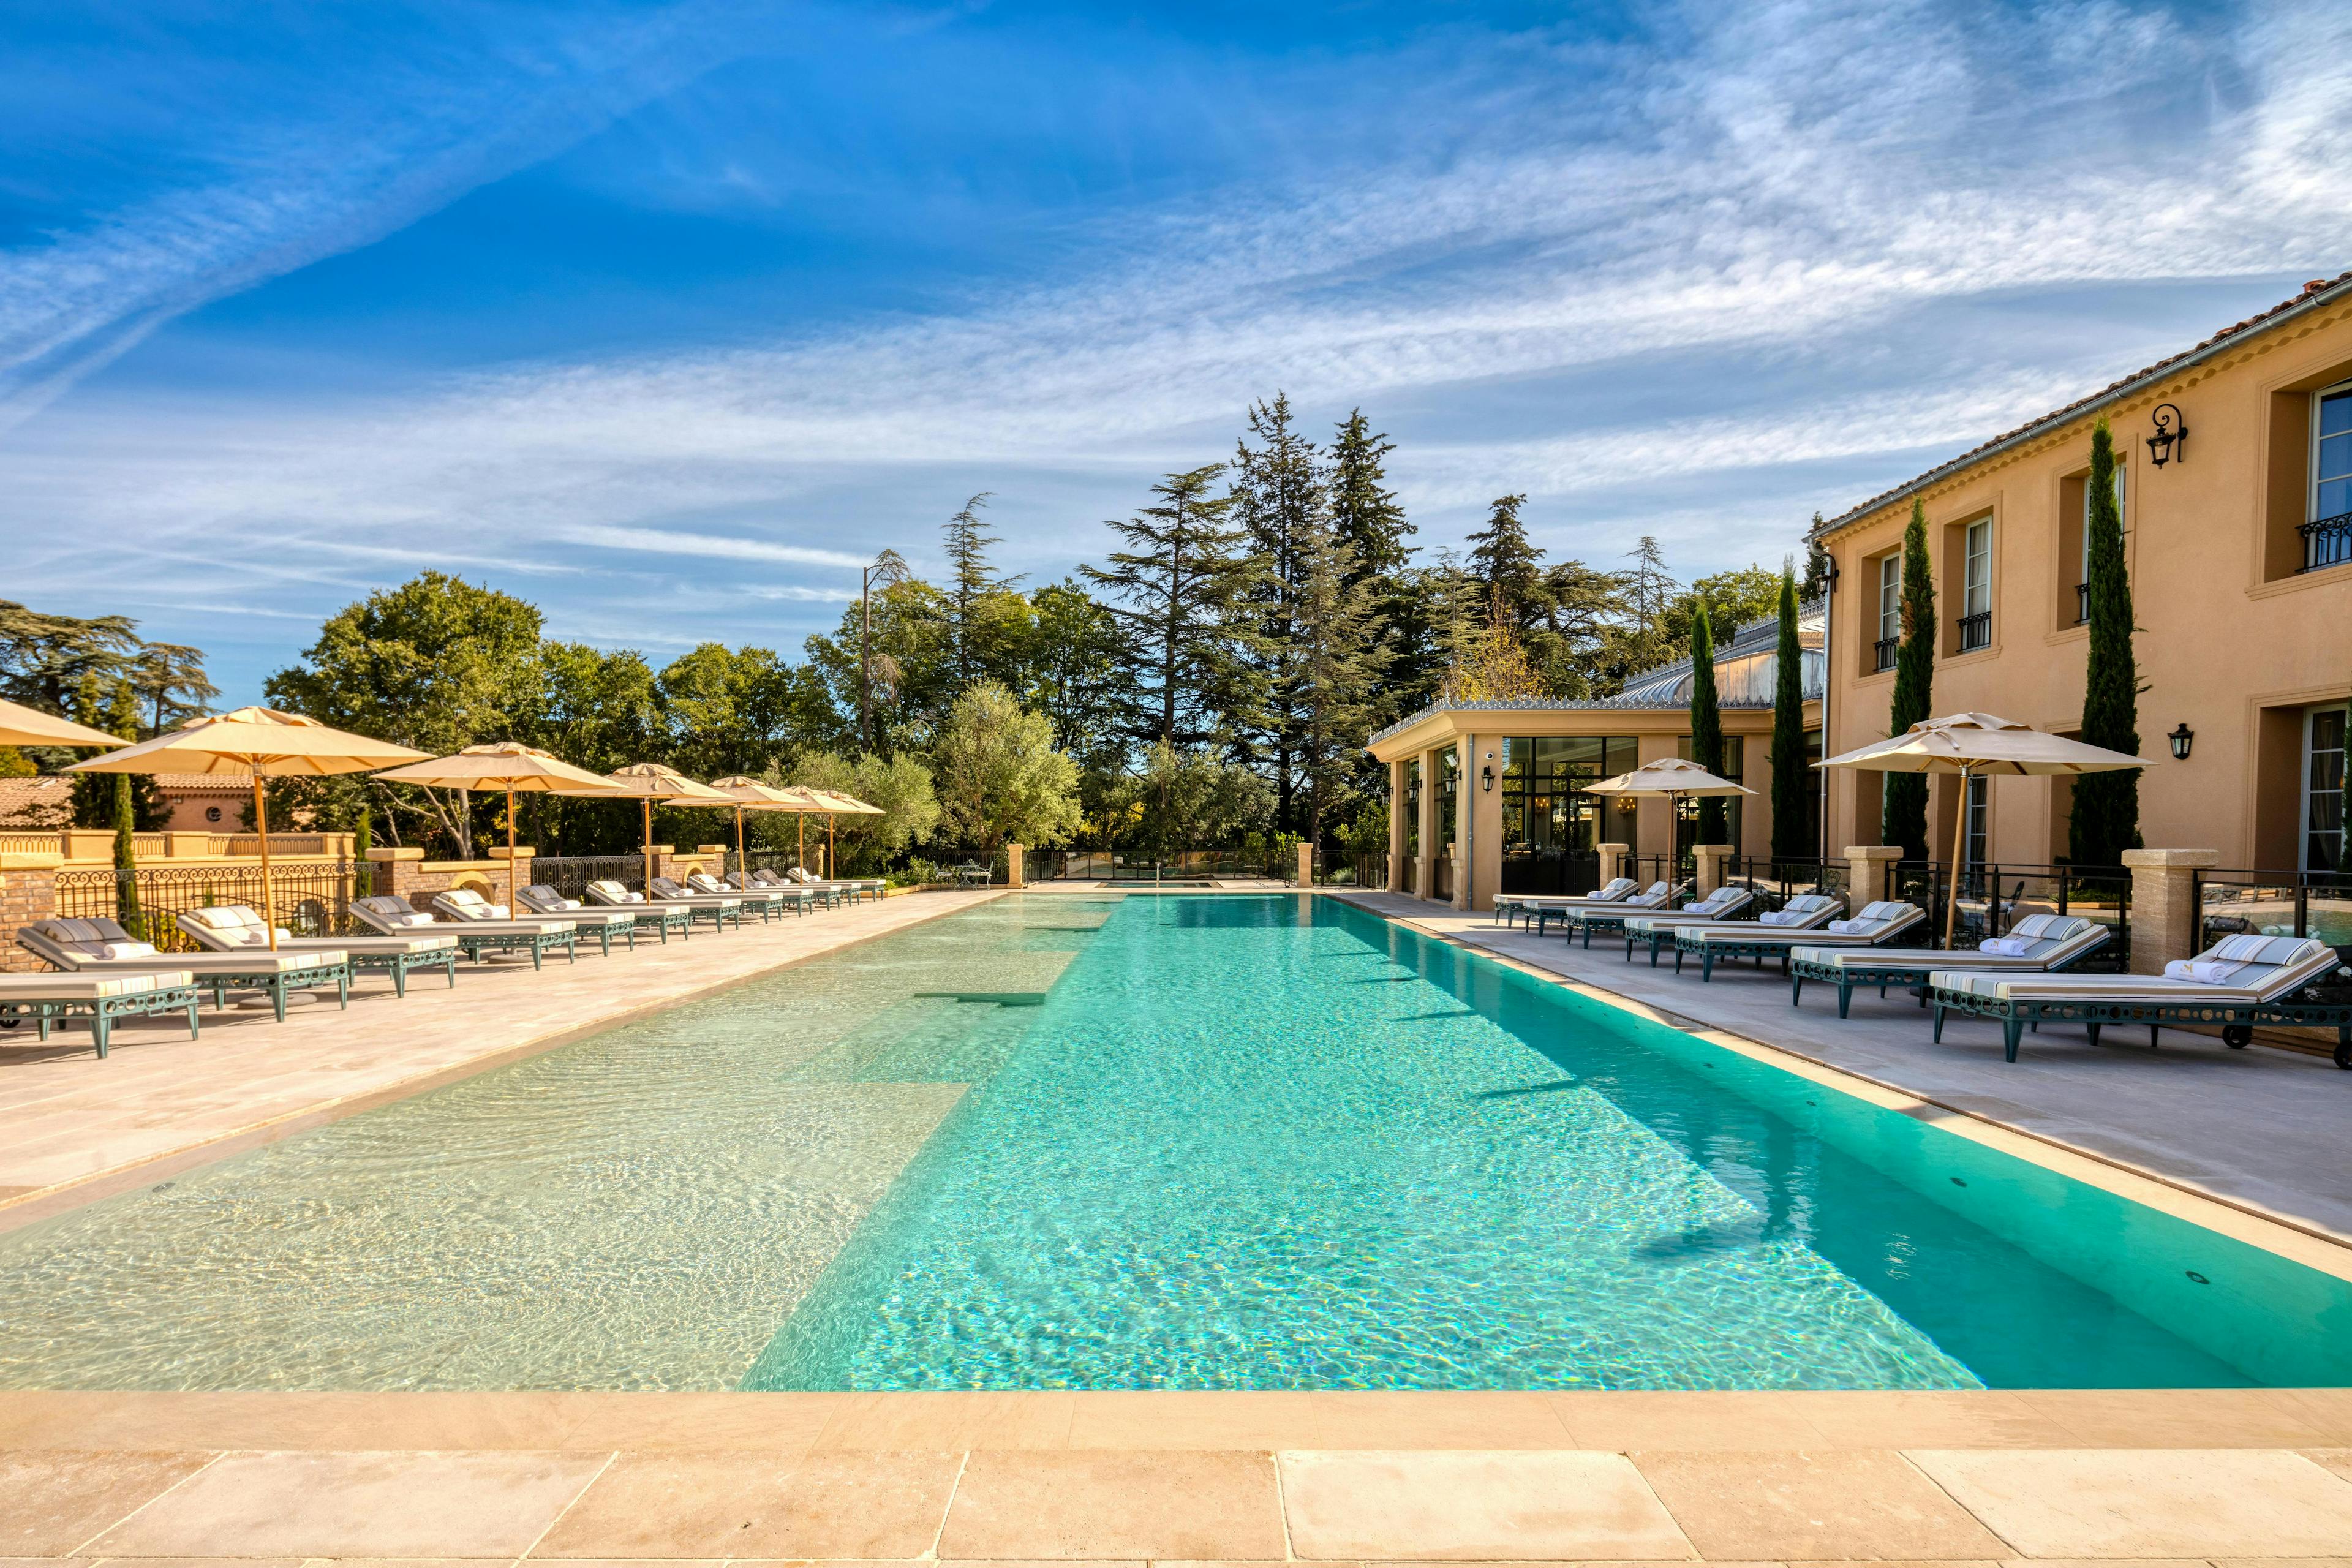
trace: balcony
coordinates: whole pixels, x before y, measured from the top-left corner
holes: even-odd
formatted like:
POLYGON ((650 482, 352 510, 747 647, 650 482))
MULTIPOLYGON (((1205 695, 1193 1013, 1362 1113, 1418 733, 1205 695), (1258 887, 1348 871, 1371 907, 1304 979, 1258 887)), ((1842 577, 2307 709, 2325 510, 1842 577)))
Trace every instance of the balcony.
POLYGON ((1958 617, 1958 624, 1959 637, 1959 651, 1966 652, 1990 647, 1990 637, 1991 612, 1988 610, 1958 617))
POLYGON ((2352 562, 2352 513, 2344 513, 2303 524, 2298 531, 2305 542, 2305 562, 2297 572, 2306 572, 2352 562))
POLYGON ((2086 583, 2076 584, 2077 605, 2076 625, 2087 623, 2089 617, 2090 601, 2090 585, 2086 583))
POLYGON ((1874 670, 1882 672, 1893 668, 1895 664, 1900 637, 1886 637, 1876 640, 1874 644, 1874 670))

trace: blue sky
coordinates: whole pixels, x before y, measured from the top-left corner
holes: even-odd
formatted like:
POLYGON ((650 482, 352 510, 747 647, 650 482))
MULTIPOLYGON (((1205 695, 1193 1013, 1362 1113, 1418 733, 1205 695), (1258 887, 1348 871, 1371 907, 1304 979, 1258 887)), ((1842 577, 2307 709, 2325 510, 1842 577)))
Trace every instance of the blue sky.
POLYGON ((1284 388, 1315 427, 1360 406, 1401 444, 1391 471, 1430 545, 1459 541, 1494 494, 1521 490, 1545 548, 1604 564, 1652 532, 1684 576, 1784 555, 1813 510, 1834 510, 2352 264, 2352 7, 1782 3, 1632 9, 1465 5, 0 5, 0 595, 71 613, 128 612, 152 635, 207 647, 231 699, 251 698, 335 607, 434 564, 532 598, 557 634, 670 656, 708 637, 785 648, 835 620, 876 548, 935 561, 939 525, 971 491, 992 490, 1007 566, 1046 579, 1093 555, 1159 473, 1228 456, 1248 401, 1284 388))

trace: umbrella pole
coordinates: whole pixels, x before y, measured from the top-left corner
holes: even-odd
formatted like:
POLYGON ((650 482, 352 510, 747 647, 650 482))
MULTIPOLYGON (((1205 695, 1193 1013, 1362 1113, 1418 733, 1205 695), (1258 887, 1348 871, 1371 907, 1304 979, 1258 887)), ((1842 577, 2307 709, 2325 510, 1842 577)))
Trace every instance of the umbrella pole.
POLYGON ((824 876, 830 880, 835 875, 835 815, 828 813, 827 846, 827 858, 824 876))
MULTIPOLYGON (((1946 931, 1944 934, 1946 950, 1952 947, 1962 857, 1965 853, 1970 770, 1964 765, 1958 775, 1959 786, 1956 813, 1956 826, 1950 874, 1948 884, 1946 931)), ((1992 896, 1998 900, 1997 888, 1992 896)), ((1989 913, 1988 927, 1992 923, 1989 913)))
POLYGON ((269 949, 274 952, 278 948, 271 877, 264 784, 262 775, 256 773, 252 776, 255 815, 259 843, 262 913, 268 933, 269 949))
POLYGON ((796 818, 796 867, 805 871, 805 811, 799 811, 795 813, 796 818))
POLYGON ((749 886, 748 861, 745 851, 744 840, 743 808, 739 803, 735 809, 735 820, 738 858, 738 873, 745 886, 749 886))
POLYGON ((519 889, 516 873, 516 858, 515 793, 509 786, 506 792, 507 816, 507 833, 509 854, 507 864, 509 872, 509 908, 510 916, 519 907, 519 889))
POLYGON ((651 800, 649 796, 641 798, 643 830, 641 847, 644 862, 646 899, 650 901, 653 896, 653 857, 650 840, 650 809, 651 800))

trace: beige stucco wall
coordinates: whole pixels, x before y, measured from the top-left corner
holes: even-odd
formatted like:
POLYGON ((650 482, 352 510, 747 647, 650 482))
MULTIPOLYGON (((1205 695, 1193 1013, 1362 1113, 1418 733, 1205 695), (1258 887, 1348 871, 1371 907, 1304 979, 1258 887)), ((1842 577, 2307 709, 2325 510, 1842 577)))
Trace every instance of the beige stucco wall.
MULTIPOLYGON (((2135 595, 2141 754, 2161 760, 2142 773, 2142 835, 2149 846, 2216 848, 2230 867, 2294 868, 2301 785, 2300 710, 2352 693, 2352 564, 2301 574, 2296 525, 2307 520, 2309 392, 2352 375, 2352 299, 2267 330, 2107 409, 2126 475, 2126 552, 2135 595), (2191 432, 2185 451, 2160 470, 2149 463, 2150 411, 2175 403, 2191 432), (2183 721, 2195 732, 2190 760, 2173 762, 2164 735, 2183 721)), ((2057 731, 2080 724, 2087 632, 2074 622, 2080 498, 2094 412, 1948 476, 1924 493, 1937 580, 1939 639, 1932 711, 1983 710, 2057 731), (1987 514, 1994 520, 1991 645, 1957 654, 1958 530, 1987 514)), ((1832 614, 1829 748, 1833 754, 1885 735, 1894 674, 1870 671, 1876 632, 1875 558, 1899 548, 1909 497, 1858 519, 1828 540, 1842 574, 1832 614)), ((1996 859, 2040 863, 2065 851, 2064 784, 2006 778, 1990 787, 1990 854, 1996 859)), ((1878 843, 1875 774, 1832 780, 1832 842, 1878 843)), ((1929 828, 1948 843, 1954 790, 1938 781, 1929 828)))

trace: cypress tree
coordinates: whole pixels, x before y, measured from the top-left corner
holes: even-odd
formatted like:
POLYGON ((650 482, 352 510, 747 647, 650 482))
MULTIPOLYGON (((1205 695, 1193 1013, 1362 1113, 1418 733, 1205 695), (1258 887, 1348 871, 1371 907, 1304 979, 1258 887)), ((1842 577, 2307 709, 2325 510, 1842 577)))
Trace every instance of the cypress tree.
MULTIPOLYGON (((2133 646, 2134 613, 2123 556, 2121 519, 2115 500, 2115 465, 2111 430, 2104 416, 2095 427, 2086 498, 2089 598, 2088 652, 2081 739, 2089 744, 2137 755, 2137 675, 2133 646)), ((2074 783, 2069 836, 2070 854, 2074 865, 2118 866, 2123 849, 2138 847, 2138 769, 2083 774, 2074 783)))
MULTIPOLYGON (((1723 765, 1723 740, 1714 666, 1710 616, 1704 598, 1697 605, 1692 634, 1692 677, 1691 694, 1692 760, 1709 772, 1719 775, 1723 765)), ((1724 843, 1727 828, 1724 800, 1719 797, 1702 797, 1698 803, 1698 842, 1711 844, 1724 843)))
POLYGON ((354 875, 361 897, 370 896, 373 892, 373 863, 369 858, 369 850, 373 847, 372 836, 373 819, 372 807, 362 805, 358 813, 353 837, 354 875))
POLYGON ((1802 651, 1799 635, 1798 594, 1793 573, 1784 565, 1779 599, 1774 715, 1770 763, 1771 770, 1772 852, 1776 860, 1810 859, 1818 852, 1811 825, 1811 783, 1806 763, 1802 711, 1802 651))
POLYGON ((115 779, 113 860, 117 872, 117 921, 135 940, 144 940, 143 921, 136 879, 134 797, 131 775, 117 773, 115 779))
MULTIPOLYGON (((1916 499, 1904 538, 1900 611, 1900 638, 1890 715, 1889 735, 1899 735, 1930 715, 1935 631, 1935 598, 1923 502, 1916 499)), ((1924 860, 1928 858, 1927 825, 1927 780, 1923 773, 1895 773, 1886 775, 1881 842, 1902 847, 1906 859, 1924 860)))

